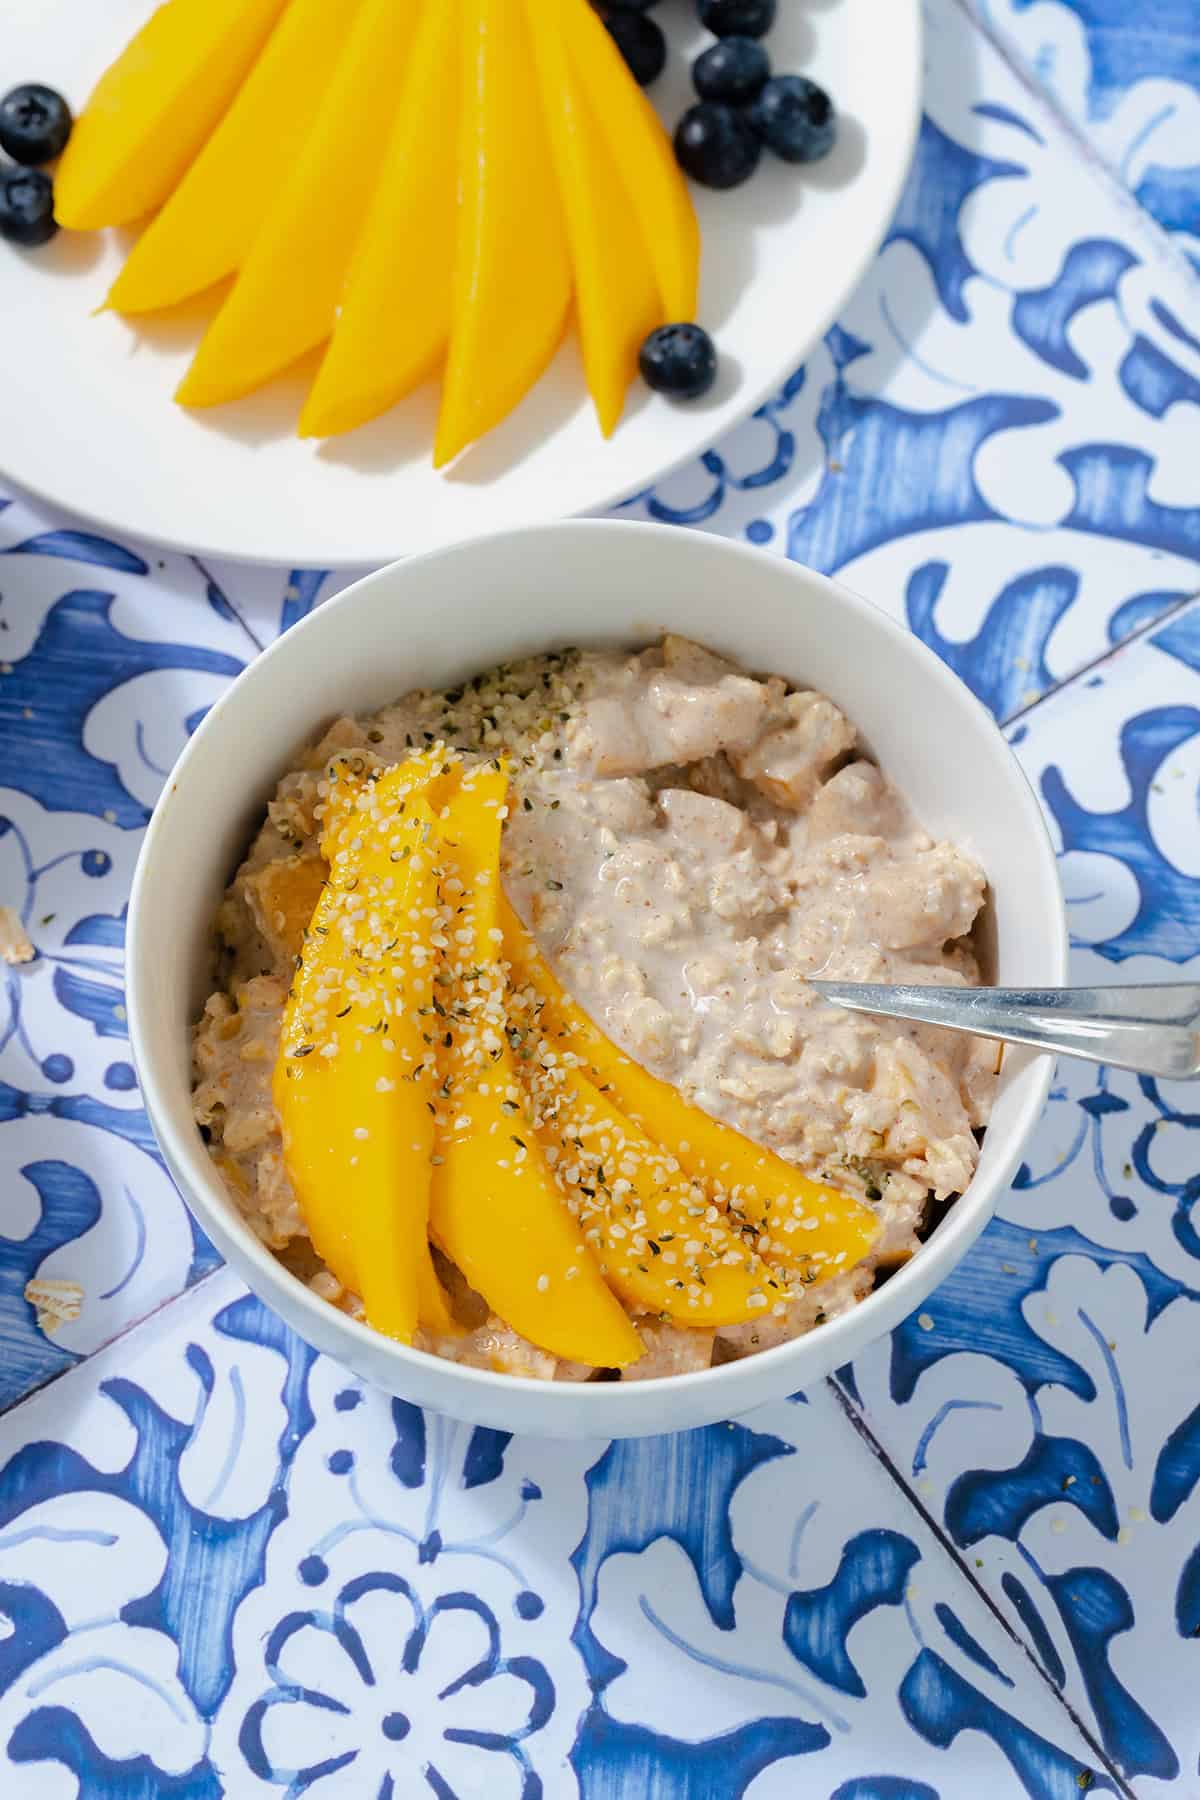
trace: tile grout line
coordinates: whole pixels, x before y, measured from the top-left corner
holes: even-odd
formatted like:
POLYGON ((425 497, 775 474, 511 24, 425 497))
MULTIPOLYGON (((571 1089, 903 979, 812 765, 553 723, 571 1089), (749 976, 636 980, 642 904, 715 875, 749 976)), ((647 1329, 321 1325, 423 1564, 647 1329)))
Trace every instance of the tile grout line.
POLYGON ((1084 127, 1063 108, 1054 91, 1040 82, 1015 48, 1010 45, 995 25, 979 11, 979 0, 957 0, 958 7, 1000 58, 1024 90, 1037 101, 1123 211, 1136 221, 1139 233, 1152 248, 1157 261, 1194 294, 1198 281, 1197 273, 1168 233, 1143 205, 1095 145, 1084 127))
POLYGON ((1016 1632, 991 1595, 972 1573, 965 1560, 945 1530, 906 1481, 894 1459, 874 1435, 863 1411, 854 1405, 838 1380, 832 1376, 827 1378, 827 1384, 846 1419, 876 1461, 890 1478, 909 1505, 916 1512, 973 1592, 977 1595, 1008 1639, 1031 1666, 1040 1682, 1047 1690, 1097 1759, 1098 1764, 1113 1781, 1124 1800, 1136 1800, 1135 1792, 1118 1770, 1065 1693, 1057 1687, 1037 1660, 1026 1641, 1016 1632))
POLYGON ((1200 588, 1177 601, 1161 614, 1134 629, 1129 635, 1102 651, 1041 694, 997 721, 998 726, 1004 730, 1017 723, 1025 720, 1040 707, 1064 694, 1080 682, 1156 633, 1200 600, 1200 588))
MULTIPOLYGON (((994 28, 980 17, 972 0, 958 0, 959 6, 1021 84, 1052 117, 1063 136, 1074 146, 1124 211, 1137 219, 1141 231, 1154 246, 1160 261, 1193 285, 1196 277, 1167 234, 1130 191, 1076 122, 1063 112, 1053 92, 1042 87, 994 28)), ((828 1381, 841 1410, 874 1459, 879 1463, 997 1622, 1007 1638, 1020 1651, 1117 1786, 1119 1792, 1133 1800, 1133 1791, 1125 1782, 1067 1698, 1047 1676, 1023 1638, 1014 1629, 985 1588, 977 1581, 953 1542, 905 1480, 895 1462, 874 1435, 863 1414, 852 1404, 836 1379, 828 1381)), ((186 1302, 197 1299, 215 1277, 230 1271, 223 1262, 119 1331, 113 1337, 25 1393, 0 1412, 4 1419, 67 1377, 87 1367, 186 1302)), ((1198 592, 1179 601, 1158 618, 1147 623, 999 722, 1007 728, 1029 717, 1035 710, 1089 677, 1187 609, 1200 596, 1198 592)), ((245 635, 259 651, 263 647, 237 608, 227 601, 245 635)), ((197 557, 195 565, 207 581, 213 579, 197 557)))
POLYGON ((235 621, 254 648, 254 656, 261 655, 266 646, 251 627, 238 606, 230 599, 223 586, 216 581, 205 561, 198 555, 192 554, 189 559, 209 588, 210 598, 214 593, 228 609, 235 621))

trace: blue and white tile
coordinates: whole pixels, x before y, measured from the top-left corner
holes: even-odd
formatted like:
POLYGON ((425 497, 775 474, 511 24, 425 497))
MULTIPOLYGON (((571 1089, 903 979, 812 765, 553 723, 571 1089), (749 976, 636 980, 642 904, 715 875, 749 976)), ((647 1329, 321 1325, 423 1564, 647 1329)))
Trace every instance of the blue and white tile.
POLYGON ((893 611, 946 658, 1000 717, 1010 714, 1200 587, 1200 520, 1195 512, 1194 444, 1200 428, 1200 346, 1181 324, 1195 303, 1190 284, 1146 257, 1127 214, 1054 120, 953 3, 929 7, 927 107, 914 170, 886 245, 837 327, 782 392, 715 450, 635 503, 634 512, 744 535, 843 579, 893 611))
POLYGON ((1200 755, 1200 606, 1181 609, 1092 675, 1058 694, 1009 734, 1019 756, 1038 787, 1061 846, 1061 869, 1079 967, 1088 978, 1175 979, 1185 976, 1200 953, 1200 895, 1196 803, 1200 755))
POLYGON ((371 1391, 301 1344, 222 1271, 162 1315, 9 1414, 0 1426, 0 1782, 24 1798, 313 1794, 315 1800, 387 1800, 414 1791, 482 1800, 776 1797, 799 1792, 923 1800, 971 1791, 1070 1800, 1085 1785, 1118 1792, 1051 1692, 869 1452, 828 1389, 736 1424, 639 1443, 556 1445, 456 1426, 371 1391))
POLYGON ((1179 250, 1200 270, 1200 17, 1191 0, 1154 0, 1150 6, 1129 5, 1128 0, 970 0, 977 12, 1024 62, 1153 219, 1172 236, 1179 250))
MULTIPOLYGON (((156 1158, 130 1077, 121 996, 123 917, 133 856, 160 782, 188 733, 247 658, 353 574, 245 569, 123 545, 15 499, 0 509, 0 903, 18 907, 39 952, 0 995, 0 1407, 71 1369, 0 1424, 0 1748, 7 1792, 120 1800, 299 1791, 388 1794, 427 1761, 454 1792, 667 1800, 816 1793, 849 1800, 951 1800, 964 1792, 1069 1797, 1105 1775, 1058 1693, 1139 1793, 1190 1791, 1200 1755, 1193 1705, 1200 1606, 1196 1327, 1200 1323, 1199 1116, 1184 1089, 1065 1069, 1018 1182, 976 1252, 926 1309, 852 1370, 867 1421, 963 1563, 953 1560, 824 1391, 740 1425, 644 1445, 558 1449, 458 1431, 382 1400, 303 1348, 213 1266, 156 1158), (35 1277, 74 1301, 38 1319, 25 1291, 35 1277), (99 1348, 191 1284, 191 1292, 114 1346, 99 1348)), ((888 245, 840 324, 773 401, 700 462, 624 510, 745 536, 834 572, 892 609, 961 673, 1011 731, 1059 832, 1080 978, 1158 979, 1194 970, 1200 920, 1195 800, 1200 743, 1200 541, 1194 474, 1200 383, 1194 287, 952 0, 930 0, 928 109, 915 168, 888 245), (1040 706, 1038 698, 1132 634, 1138 640, 1040 706)), ((1182 0, 1139 13, 1108 0, 987 0, 989 25, 1026 59, 1186 251, 1179 205, 1195 192, 1194 45, 1182 0)))
MULTIPOLYGON (((845 319, 778 398, 697 467, 630 509, 758 538, 843 576, 905 618, 1004 717, 1197 588, 1200 527, 1186 505, 1197 404, 1159 313, 1155 280, 1123 237, 1108 197, 948 0, 931 12, 930 117, 892 239, 845 319)), ((121 990, 123 908, 142 826, 170 763, 203 713, 255 651, 350 575, 239 569, 112 542, 14 501, 0 511, 0 721, 7 791, 0 798, 0 902, 18 906, 39 953, 36 962, 7 976, 0 1020, 3 1166, 24 1192, 48 1128, 94 1148, 40 1186, 36 1230, 0 1225, 0 1330, 12 1350, 0 1379, 0 1398, 10 1400, 68 1360, 83 1321, 47 1340, 23 1291, 48 1256, 91 1296, 107 1295, 96 1330, 120 1330, 212 1264, 176 1204, 153 1197, 160 1178, 130 1079, 121 990)))
POLYGON ((235 577, 191 558, 113 542, 92 530, 61 524, 20 500, 0 504, 0 901, 16 911, 35 950, 33 961, 0 971, 0 1343, 0 1405, 9 1404, 183 1290, 217 1259, 192 1226, 159 1161, 140 1104, 129 1052, 123 992, 124 919, 142 831, 164 777, 199 719, 261 645, 348 578, 298 571, 238 571, 235 577), (65 1317, 37 1299, 47 1281, 58 1284, 65 1317))
MULTIPOLYGON (((51 515, 46 507, 10 493, 0 499, 0 661, 9 666, 32 655, 42 672, 50 661, 67 676, 63 684, 43 678, 39 695, 55 722, 73 716, 81 733, 90 696, 133 674, 164 674, 177 669, 227 679, 277 634, 355 577, 353 572, 282 570, 211 561, 144 543, 118 543, 87 525, 51 515)), ((0 719, 32 723, 29 743, 59 742, 65 734, 60 728, 46 736, 44 716, 31 722, 13 704, 0 686, 0 719)))
MULTIPOLYGON (((874 1433, 998 1606, 1140 1795, 1195 1782, 1200 1748, 1194 1693, 1200 1674, 1200 1412, 1196 1409, 1200 1316, 1200 1115, 1191 1088, 1078 1064, 1063 1066, 1019 1177, 978 1246, 914 1319, 856 1361, 848 1381, 874 1433)), ((1200 972, 1200 870, 1197 796, 1200 767, 1200 607, 1192 606, 1033 710, 1011 734, 1056 833, 1072 929, 1073 975, 1082 982, 1186 980, 1200 972)))

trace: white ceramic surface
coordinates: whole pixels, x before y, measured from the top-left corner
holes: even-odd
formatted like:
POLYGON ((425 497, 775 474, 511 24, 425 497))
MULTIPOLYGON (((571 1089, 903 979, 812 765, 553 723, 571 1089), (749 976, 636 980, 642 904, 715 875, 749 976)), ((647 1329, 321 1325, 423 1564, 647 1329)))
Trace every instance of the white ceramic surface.
MULTIPOLYGON (((380 421, 322 447, 293 436, 304 384, 293 375, 232 406, 188 414, 170 399, 212 306, 198 301, 133 330, 112 313, 94 315, 121 263, 125 234, 64 234, 36 254, 0 246, 0 315, 12 353, 0 358, 0 418, 11 422, 0 443, 0 472, 35 492, 116 530, 211 554, 294 565, 369 565, 486 530, 605 507, 647 487, 667 470, 704 450, 794 371, 863 276, 882 237, 908 167, 919 110, 921 63, 918 0, 786 0, 768 43, 777 69, 802 69, 827 86, 844 115, 840 143, 826 163, 800 172, 766 156, 751 184, 727 194, 696 191, 705 247, 700 314, 719 342, 723 367, 714 393, 693 407, 672 406, 635 384, 623 424, 606 443, 595 424, 573 339, 513 417, 441 475, 429 466, 437 390, 430 385, 380 421)), ((4 67, 12 76, 52 82, 78 107, 101 69, 151 9, 148 0, 3 0, 4 67)), ((653 95, 671 126, 691 100, 689 60, 706 39, 688 7, 664 9, 672 58, 653 95)))
POLYGON ((220 895, 279 776, 311 733, 340 712, 371 710, 416 685, 451 685, 496 662, 563 645, 632 646, 668 629, 687 633, 757 670, 776 672, 830 694, 847 712, 930 831, 970 846, 989 873, 999 981, 1049 986, 1065 979, 1066 937, 1054 855, 1034 797, 993 720, 944 663, 876 608, 819 575, 747 547, 670 527, 608 521, 578 521, 499 534, 397 564, 364 579, 295 626, 252 664, 207 716, 178 763, 151 820, 133 887, 128 930, 128 1007, 131 1037, 146 1107, 170 1169, 204 1229, 242 1276, 306 1338, 388 1391, 475 1423, 538 1434, 576 1437, 642 1434, 708 1423, 812 1384, 915 1308, 964 1253, 989 1218, 1045 1101, 1049 1060, 1010 1051, 976 1178, 917 1257, 856 1310, 793 1344, 717 1369, 664 1381, 586 1386, 542 1384, 453 1365, 400 1346, 325 1305, 285 1271, 240 1219, 206 1153, 189 1111, 189 1026, 210 989, 211 923, 220 895))

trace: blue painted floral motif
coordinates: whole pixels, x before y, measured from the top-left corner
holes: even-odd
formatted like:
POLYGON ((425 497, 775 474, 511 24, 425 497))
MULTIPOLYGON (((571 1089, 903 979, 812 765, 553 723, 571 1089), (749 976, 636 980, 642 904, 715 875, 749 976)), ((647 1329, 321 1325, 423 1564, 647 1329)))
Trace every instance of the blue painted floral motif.
POLYGON ((264 1652, 275 1687, 247 1713, 239 1741, 251 1772, 293 1793, 309 1790, 391 1800, 408 1790, 408 1773, 417 1766, 437 1800, 487 1788, 489 1778, 476 1753, 509 1757, 521 1774, 521 1800, 532 1800, 543 1791, 521 1745, 548 1721, 554 1706, 554 1687, 545 1669, 534 1658, 502 1656, 499 1622, 479 1597, 463 1592, 440 1595, 426 1608, 404 1578, 377 1572, 351 1581, 337 1594, 331 1612, 297 1611, 280 1621, 264 1652), (496 1728, 516 1690, 523 1697, 502 1729, 496 1728), (509 1690, 498 1706, 487 1690, 493 1684, 509 1690), (430 1682, 422 1665, 435 1661, 437 1674, 430 1682), (448 1665, 460 1670, 439 1687, 448 1665))
POLYGON ((911 1571, 920 1554, 909 1539, 895 1532, 875 1530, 859 1534, 846 1543, 837 1572, 827 1587, 810 1593, 792 1592, 789 1597, 783 1624, 783 1639, 795 1658, 841 1692, 862 1697, 867 1690, 846 1649, 846 1639, 854 1625, 881 1604, 901 1605, 911 1571))
POLYGON ((1130 719, 1121 732, 1121 759, 1133 798, 1116 812, 1095 813, 1073 801, 1057 768, 1050 767, 1041 778, 1044 797, 1061 833, 1064 852, 1115 856, 1132 872, 1141 899, 1135 917, 1124 931, 1093 946, 1099 955, 1118 961, 1145 952, 1180 963, 1192 958, 1200 941, 1200 883, 1173 864, 1157 844, 1148 822, 1150 794, 1164 764, 1200 734, 1200 709, 1189 706, 1158 708, 1130 719))
MULTIPOLYGON (((96 590, 72 590, 55 603, 20 670, 22 709, 28 708, 42 740, 71 750, 26 763, 20 771, 22 789, 48 808, 71 808, 87 793, 90 809, 123 826, 145 824, 149 809, 126 790, 116 768, 88 750, 87 723, 99 704, 121 687, 156 673, 191 671, 219 679, 214 694, 239 672, 243 663, 223 653, 177 645, 134 644, 113 626, 114 594, 96 590)), ((150 759, 143 740, 138 747, 141 759, 160 782, 169 767, 150 759)))
MULTIPOLYGON (((1049 1679, 1075 1707, 1118 1777, 1171 1783, 1196 1766, 1197 1745, 1184 1695, 1191 1674, 1178 1669, 1162 1638, 1163 1622, 1173 1619, 1188 1670, 1200 1609, 1195 1499, 1200 1483, 1194 1402, 1185 1373, 1200 1313, 1200 1242, 1193 1216, 1200 1191, 1195 1172, 1200 1115, 1184 1087, 1079 1065, 1061 1069, 1047 1113, 997 1221, 921 1313, 853 1366, 853 1392, 868 1424, 914 1482, 1049 1679), (986 1409, 986 1439, 975 1427, 986 1409)), ((1185 930, 1195 867, 1200 688, 1193 603, 1092 675, 1031 712, 1017 751, 1047 796, 1063 847, 1063 874, 1080 978, 1111 979, 1113 962, 1132 965, 1137 980, 1191 973, 1198 941, 1185 930)))
POLYGON ((1200 44, 1191 0, 1157 0, 1152 12, 1140 14, 1119 0, 1025 0, 975 0, 981 13, 1006 37, 1060 104, 1087 131, 1116 174, 1200 270, 1200 207, 1197 200, 1197 121, 1200 117, 1200 44))
MULTIPOLYGON (((921 1312, 801 1404, 683 1437, 559 1447, 454 1425, 375 1393, 303 1346, 222 1271, 174 1196, 139 1106, 122 998, 124 919, 141 830, 174 757, 246 660, 352 578, 346 571, 252 570, 123 543, 0 497, 0 896, 30 935, 34 959, 0 971, 0 1472, 0 1792, 116 1800, 431 1795, 503 1800, 794 1800, 911 1800, 1185 1791, 1200 1771, 1200 1427, 1192 1378, 1200 1310, 1200 1112, 1189 1090, 1083 1066, 1064 1067, 999 1218, 921 1312)), ((1200 965, 1200 603, 1195 447, 1200 394, 1196 299, 1200 25, 1185 0, 1139 10, 1106 0, 971 0, 1015 71, 954 0, 927 0, 927 106, 914 169, 886 244, 842 318, 776 393, 722 443, 620 511, 728 533, 837 573, 919 635, 1004 723, 1056 833, 1079 980, 1190 977, 1200 965), (1064 113, 1159 224, 1125 207, 1062 128, 1064 113)))
MULTIPOLYGON (((968 1711, 989 1737, 994 1777, 1007 1765, 1035 1772, 1028 1793, 1066 1793, 1068 1782, 1096 1782, 1098 1772, 1034 1728, 1053 1716, 1039 1697, 1020 1724, 1010 1713, 1013 1679, 1004 1666, 1009 1651, 967 1589, 952 1602, 937 1595, 939 1551, 911 1515, 898 1524, 882 1523, 874 1494, 864 1504, 857 1491, 855 1445, 839 1442, 844 1421, 826 1396, 811 1396, 808 1409, 766 1408, 743 1435, 742 1471, 727 1511, 738 1570, 731 1606, 718 1609, 669 1524, 679 1464, 676 1438, 628 1446, 627 1473, 640 1460, 643 1517, 656 1494, 665 1529, 639 1550, 602 1529, 604 1487, 593 1483, 587 1542, 599 1565, 595 1588, 585 1589, 582 1646, 598 1695, 574 1754, 588 1800, 636 1790, 648 1763, 647 1727, 658 1734, 660 1765, 678 1771, 676 1792, 788 1793, 819 1777, 792 1773, 793 1759, 856 1764, 860 1732, 881 1732, 879 1674, 911 1727, 928 1744, 950 1745, 958 1731, 949 1720, 968 1711), (843 1481, 831 1508, 823 1486, 809 1475, 814 1455, 837 1439, 843 1481), (767 1454, 754 1463, 746 1453, 761 1430, 767 1454), (916 1697, 905 1713, 903 1673, 907 1667, 916 1697)), ((722 1427, 698 1434, 701 1459, 715 1457, 722 1427)), ((879 1777, 881 1794, 906 1791, 895 1774, 879 1777)))

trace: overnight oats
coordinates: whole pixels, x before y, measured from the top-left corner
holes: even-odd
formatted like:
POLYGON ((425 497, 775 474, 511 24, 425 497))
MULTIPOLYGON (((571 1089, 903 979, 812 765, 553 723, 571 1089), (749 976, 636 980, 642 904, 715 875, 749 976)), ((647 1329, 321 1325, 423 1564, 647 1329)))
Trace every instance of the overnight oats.
POLYGON ((976 985, 981 977, 971 935, 985 902, 985 874, 964 850, 928 837, 830 699, 747 673, 696 644, 670 636, 639 655, 566 651, 503 666, 441 693, 415 692, 364 720, 338 719, 284 778, 220 908, 218 985, 194 1030, 194 1112, 234 1201, 262 1240, 322 1298, 395 1338, 462 1363, 545 1380, 634 1379, 700 1370, 804 1334, 851 1307, 918 1249, 940 1210, 971 1181, 999 1065, 996 1046, 934 1028, 849 1014, 822 1002, 807 978, 976 985))

